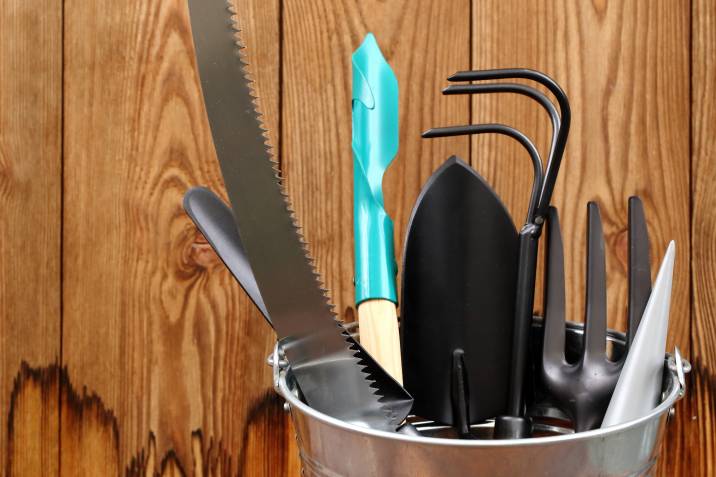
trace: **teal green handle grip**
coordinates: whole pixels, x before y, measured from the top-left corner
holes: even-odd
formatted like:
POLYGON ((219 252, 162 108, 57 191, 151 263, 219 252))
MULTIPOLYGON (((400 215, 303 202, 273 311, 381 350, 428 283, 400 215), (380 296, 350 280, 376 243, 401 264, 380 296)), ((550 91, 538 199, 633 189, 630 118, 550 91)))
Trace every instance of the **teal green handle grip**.
POLYGON ((384 208, 382 188, 383 175, 397 153, 399 140, 398 117, 398 86, 397 79, 382 54, 373 35, 369 33, 352 56, 353 78, 352 105, 352 144, 354 164, 354 217, 355 263, 355 286, 356 304, 369 299, 387 299, 397 304, 397 295, 395 279, 397 271, 393 245, 393 223, 384 208))

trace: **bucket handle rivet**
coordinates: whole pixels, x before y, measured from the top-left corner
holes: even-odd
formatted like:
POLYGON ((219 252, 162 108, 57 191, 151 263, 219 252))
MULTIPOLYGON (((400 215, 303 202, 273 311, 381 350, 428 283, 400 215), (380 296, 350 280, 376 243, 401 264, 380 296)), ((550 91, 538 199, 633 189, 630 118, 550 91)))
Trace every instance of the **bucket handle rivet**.
POLYGON ((282 371, 286 369, 290 363, 285 359, 284 354, 279 342, 277 342, 272 353, 267 357, 267 364, 272 367, 273 373, 273 385, 276 392, 280 395, 282 395, 279 388, 280 375, 282 371))
POLYGON ((668 359, 668 366, 670 370, 676 373, 677 378, 679 385, 679 397, 683 397, 686 391, 685 374, 691 372, 691 367, 690 363, 682 358, 679 348, 675 347, 673 355, 668 359))

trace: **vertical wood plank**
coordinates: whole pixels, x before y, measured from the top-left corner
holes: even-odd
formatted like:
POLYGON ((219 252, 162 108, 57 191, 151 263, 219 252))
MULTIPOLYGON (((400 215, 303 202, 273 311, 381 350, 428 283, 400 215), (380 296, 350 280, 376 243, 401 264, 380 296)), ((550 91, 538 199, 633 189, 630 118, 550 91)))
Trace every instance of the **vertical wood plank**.
MULTIPOLYGON (((280 404, 271 389, 270 370, 263 363, 276 339, 181 209, 182 195, 191 186, 206 185, 223 194, 223 187, 212 144, 196 74, 186 1, 85 2, 70 0, 66 2, 65 72, 66 88, 64 271, 64 363, 75 381, 89 387, 116 416, 118 468, 139 472, 152 464, 167 472, 192 469, 198 448, 206 453, 205 466, 221 465, 224 472, 235 475, 284 475, 290 455, 286 449, 292 442, 280 404), (192 438, 192 431, 199 431, 203 439, 192 438)), ((278 1, 239 0, 238 7, 251 57, 260 67, 254 72, 269 126, 278 139, 278 1)), ((63 470, 70 473, 81 457, 63 438, 63 470)), ((70 433, 78 426, 62 421, 62 429, 70 433)))
POLYGON ((351 112, 351 56, 368 32, 373 32, 385 56, 397 75, 400 91, 400 151, 384 177, 384 198, 387 211, 394 221, 396 257, 400 264, 406 222, 421 186, 433 171, 453 153, 468 160, 468 142, 464 137, 438 141, 421 140, 420 133, 429 127, 466 122, 469 117, 469 104, 466 98, 443 98, 440 93, 448 74, 469 67, 469 5, 467 1, 445 2, 417 1, 382 2, 328 1, 306 2, 286 0, 284 4, 282 162, 289 193, 318 268, 340 314, 348 320, 352 319, 354 302, 353 259, 351 112))
POLYGON ((6 0, 0 9, 0 409, 0 472, 16 475, 51 475, 57 472, 58 454, 57 433, 51 430, 57 426, 57 395, 47 391, 57 386, 44 386, 31 379, 25 387, 20 365, 24 361, 34 365, 44 365, 57 361, 60 351, 60 266, 62 83, 62 2, 47 3, 34 0, 6 0))
MULTIPOLYGON (((101 394, 88 400, 59 393, 56 369, 43 380, 25 367, 11 393, 22 360, 43 365, 59 357, 62 82, 62 7, 10 0, 0 12, 0 159, 0 336, 2 351, 0 408, 8 410, 14 395, 13 422, 0 437, 0 468, 16 475, 55 474, 58 465, 55 396, 63 402, 63 473, 123 469, 146 450, 143 471, 161 469, 167 475, 191 468, 208 476, 222 471, 252 475, 286 475, 296 471, 292 437, 270 387, 268 368, 259 367, 274 338, 179 208, 184 189, 199 183, 223 191, 199 94, 184 2, 116 4, 67 1, 66 88, 64 279, 65 361, 78 381, 101 394), (97 462, 87 459, 86 448, 96 449, 97 462), (105 427, 87 426, 95 419, 105 427)), ((584 204, 595 197, 601 202, 610 256, 610 326, 623 327, 626 296, 626 196, 636 192, 645 199, 651 234, 654 273, 667 240, 676 237, 680 255, 673 309, 671 342, 690 349, 694 368, 688 417, 683 412, 661 471, 663 475, 714 474, 714 395, 713 256, 713 93, 714 5, 658 2, 512 4, 508 2, 473 2, 472 60, 469 47, 468 4, 354 2, 302 4, 285 0, 283 85, 279 85, 279 3, 239 0, 261 99, 274 144, 279 144, 292 198, 339 310, 349 309, 353 302, 350 137, 350 55, 367 31, 374 31, 401 83, 401 152, 386 178, 386 204, 395 221, 398 258, 408 214, 421 184, 450 153, 470 157, 467 140, 420 141, 418 133, 429 126, 467 122, 470 114, 467 99, 439 97, 445 75, 467 67, 527 66, 547 71, 566 87, 575 112, 572 134, 556 196, 567 237, 575 237, 567 250, 571 317, 581 319, 583 303, 584 204), (692 185, 688 178, 688 13, 692 13, 692 185), (694 322, 689 330, 688 267, 693 264, 694 322), (280 86, 285 107, 282 131, 278 123, 280 86), (694 199, 689 223, 689 193, 694 199)), ((504 139, 483 138, 472 141, 473 163, 495 186, 519 219, 523 213, 529 183, 520 150, 504 139)), ((547 143, 548 126, 540 111, 519 98, 474 99, 474 121, 499 120, 516 125, 547 143)))
MULTIPOLYGON (((572 128, 553 202, 559 208, 564 237, 568 300, 567 318, 581 322, 584 314, 584 279, 586 240, 586 201, 595 200, 600 203, 607 249, 608 297, 609 326, 625 330, 627 290, 627 197, 636 194, 644 200, 649 229, 653 276, 657 270, 669 239, 676 239, 677 255, 668 346, 688 350, 690 342, 689 123, 689 57, 690 5, 688 1, 575 2, 556 0, 547 2, 473 1, 473 67, 477 69, 520 66, 544 71, 559 82, 570 98, 573 113, 572 128)), ((473 141, 473 164, 496 188, 520 223, 524 216, 531 179, 524 152, 504 139, 480 138, 473 141)), ((503 122, 515 125, 538 140, 544 151, 549 135, 549 122, 542 110, 525 99, 504 97, 476 98, 473 104, 473 122, 503 122)), ((691 475, 683 463, 687 454, 682 420, 669 433, 660 469, 663 475, 691 475)))
POLYGON ((60 452, 58 439, 59 417, 59 371, 56 365, 40 369, 32 369, 23 361, 10 393, 9 406, 6 415, 7 421, 6 425, 7 433, 3 448, 4 467, 2 469, 3 475, 16 476, 58 475, 60 452))
POLYGON ((693 300, 691 358, 693 368, 689 387, 690 415, 685 416, 688 423, 687 431, 690 457, 683 467, 691 469, 692 475, 716 475, 716 248, 716 191, 714 187, 716 179, 716 70, 712 61, 716 53, 716 3, 706 0, 697 0, 692 3, 692 54, 691 58, 692 76, 692 113, 691 117, 692 135, 692 207, 691 228, 692 234, 693 300))
MULTIPOLYGON (((676 239, 678 259, 674 298, 674 310, 689 310, 689 234, 687 225, 689 213, 689 102, 689 2, 571 2, 556 0, 525 5, 496 1, 474 1, 474 69, 519 66, 544 71, 560 83, 570 98, 573 115, 570 136, 553 201, 559 209, 564 234, 569 320, 583 320, 586 219, 586 202, 596 199, 600 205, 606 238, 610 326, 624 329, 626 321, 627 227, 627 197, 638 194, 645 203, 651 244, 652 271, 654 276, 669 240, 676 239)), ((474 166, 489 178, 521 224, 523 220, 532 178, 524 151, 505 139, 484 137, 473 141, 474 166)), ((538 140, 546 160, 550 123, 542 109, 525 98, 501 96, 475 98, 474 122, 499 121, 514 125, 538 140)), ((669 341, 688 349, 689 313, 674 314, 669 341)))

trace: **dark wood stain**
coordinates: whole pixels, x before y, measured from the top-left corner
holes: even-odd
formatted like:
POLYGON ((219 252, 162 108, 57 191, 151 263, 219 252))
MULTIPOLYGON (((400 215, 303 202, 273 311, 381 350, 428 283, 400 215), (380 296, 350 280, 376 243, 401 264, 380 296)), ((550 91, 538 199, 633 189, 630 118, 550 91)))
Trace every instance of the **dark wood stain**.
POLYGON ((10 405, 7 414, 6 442, 7 447, 4 453, 5 460, 5 473, 8 477, 16 475, 28 475, 32 472, 57 472, 59 463, 58 422, 58 402, 60 386, 60 375, 58 366, 54 365, 44 368, 32 368, 24 361, 14 379, 9 401, 10 405))
POLYGON ((14 381, 8 416, 7 435, 8 443, 5 476, 40 475, 30 472, 36 470, 45 475, 124 475, 128 477, 159 476, 196 476, 289 475, 295 462, 285 450, 294 437, 288 414, 283 411, 278 398, 273 391, 268 392, 248 413, 248 421, 238 455, 234 455, 224 442, 210 437, 206 443, 201 429, 194 430, 189 437, 191 448, 190 460, 182 461, 174 449, 170 449, 158 460, 154 432, 149 433, 146 446, 138 450, 128 462, 120 462, 119 444, 121 437, 117 418, 112 410, 106 407, 101 397, 84 387, 78 392, 71 382, 68 370, 57 365, 35 368, 23 363, 14 381), (16 429, 19 424, 25 432, 27 422, 36 422, 35 428, 49 430, 49 437, 57 442, 51 460, 39 458, 34 449, 37 443, 25 434, 18 436, 16 429), (18 465, 18 459, 35 460, 35 466, 18 465))

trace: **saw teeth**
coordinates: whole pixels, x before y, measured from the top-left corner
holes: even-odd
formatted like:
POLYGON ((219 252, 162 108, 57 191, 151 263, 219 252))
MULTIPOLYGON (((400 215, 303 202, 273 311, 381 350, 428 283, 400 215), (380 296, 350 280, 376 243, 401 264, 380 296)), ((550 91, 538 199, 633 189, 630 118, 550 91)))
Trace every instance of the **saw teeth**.
POLYGON ((361 368, 361 372, 369 387, 370 392, 380 405, 380 409, 393 425, 399 425, 396 413, 388 406, 384 404, 384 395, 380 393, 378 384, 373 374, 368 371, 369 365, 365 364, 363 352, 345 328, 335 311, 335 306, 331 303, 328 295, 331 291, 324 287, 322 280, 315 267, 315 262, 309 250, 309 245, 303 237, 296 215, 287 192, 284 187, 284 179, 273 153, 273 148, 269 143, 268 130, 264 127, 262 114, 260 114, 259 99, 254 87, 254 80, 249 70, 245 45, 241 39, 238 15, 236 10, 231 1, 227 0, 227 8, 232 15, 230 21, 230 27, 233 32, 237 58, 251 98, 254 109, 257 113, 257 120, 263 136, 267 139, 264 143, 277 179, 279 191, 285 202, 285 208, 293 226, 293 230, 303 250, 316 285, 321 292, 326 309, 339 329, 345 343, 352 352, 352 357, 361 368))

